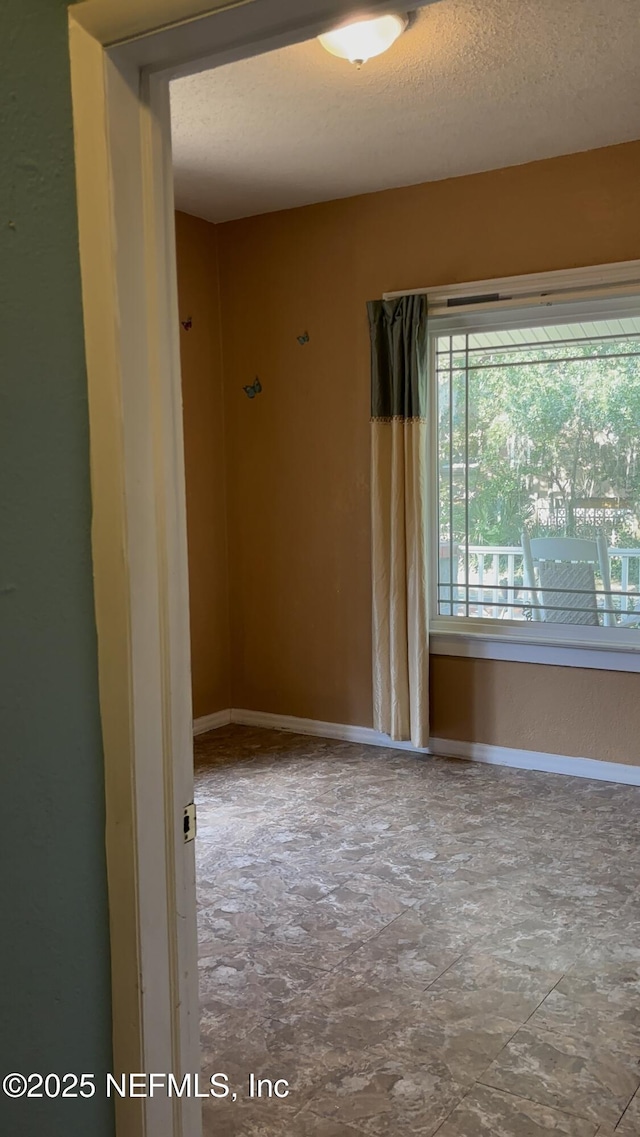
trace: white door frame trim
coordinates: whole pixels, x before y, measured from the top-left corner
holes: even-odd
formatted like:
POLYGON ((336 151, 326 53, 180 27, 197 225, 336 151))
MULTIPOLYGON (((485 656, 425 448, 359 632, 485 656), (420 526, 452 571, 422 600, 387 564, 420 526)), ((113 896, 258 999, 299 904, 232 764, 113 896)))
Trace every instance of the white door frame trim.
MULTIPOLYGON (((105 759, 106 841, 112 971, 114 1073, 171 1072, 178 1076, 199 1070, 199 1048, 194 847, 183 842, 183 807, 192 799, 193 771, 185 496, 168 87, 169 78, 307 39, 346 17, 395 6, 390 0, 199 0, 84 0, 69 9, 71 67, 81 268, 89 402, 93 557, 101 716, 105 759)), ((200 1137, 201 1123, 199 1100, 157 1097, 115 1100, 117 1137, 200 1137)), ((431 0, 412 0, 412 9, 431 0)))

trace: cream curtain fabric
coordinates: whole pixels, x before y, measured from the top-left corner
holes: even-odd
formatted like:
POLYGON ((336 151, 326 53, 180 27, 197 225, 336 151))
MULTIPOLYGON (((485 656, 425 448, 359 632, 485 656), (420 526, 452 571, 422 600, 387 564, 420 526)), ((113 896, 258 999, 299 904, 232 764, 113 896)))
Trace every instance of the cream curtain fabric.
POLYGON ((371 338, 372 383, 371 431, 372 435, 373 694, 374 698, 374 728, 395 740, 412 742, 417 747, 429 746, 427 578, 426 531, 427 486, 427 373, 426 302, 424 297, 404 297, 396 301, 368 303, 371 338))

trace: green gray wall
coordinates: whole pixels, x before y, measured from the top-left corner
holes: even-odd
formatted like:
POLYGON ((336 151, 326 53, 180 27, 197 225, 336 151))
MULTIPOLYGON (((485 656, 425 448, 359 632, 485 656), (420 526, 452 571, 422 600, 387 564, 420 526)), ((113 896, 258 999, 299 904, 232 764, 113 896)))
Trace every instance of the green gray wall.
POLYGON ((2 924, 0 934, 0 1071, 96 1072, 100 1080, 97 1096, 90 1101, 8 1101, 0 1095, 0 1132, 28 1137, 104 1137, 113 1133, 112 1110, 104 1095, 104 1071, 112 1066, 107 898, 105 869, 103 776, 92 587, 87 402, 77 238, 66 7, 64 0, 2 0, 0 7, 0 807, 2 924))

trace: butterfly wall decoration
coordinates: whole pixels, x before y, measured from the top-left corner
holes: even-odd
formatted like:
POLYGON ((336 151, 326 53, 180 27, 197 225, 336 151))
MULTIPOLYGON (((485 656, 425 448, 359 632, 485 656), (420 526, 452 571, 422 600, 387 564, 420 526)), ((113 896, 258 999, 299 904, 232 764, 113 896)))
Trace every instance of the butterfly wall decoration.
POLYGON ((260 394, 262 390, 262 386, 258 377, 256 376, 254 383, 251 385, 247 385, 243 386, 243 390, 249 399, 253 399, 256 395, 260 394))
POLYGON ((185 321, 181 321, 181 325, 185 331, 191 330, 192 326, 192 318, 190 315, 185 321))
POLYGON ((297 336, 297 342, 301 345, 308 343, 310 338, 308 332, 305 332, 301 335, 297 336))

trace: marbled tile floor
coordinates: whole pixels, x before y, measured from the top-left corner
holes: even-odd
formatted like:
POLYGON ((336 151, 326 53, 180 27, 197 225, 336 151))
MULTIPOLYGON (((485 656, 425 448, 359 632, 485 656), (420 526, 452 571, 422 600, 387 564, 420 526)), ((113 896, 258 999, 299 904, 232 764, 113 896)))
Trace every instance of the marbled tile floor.
POLYGON ((640 1137, 640 833, 640 788, 478 765, 250 728, 228 727, 197 738, 198 866, 203 1072, 226 1072, 238 1100, 205 1102, 206 1137, 382 1137, 597 1137, 640 1137), (248 1098, 248 1075, 289 1081, 291 1094, 283 1100, 248 1098))

